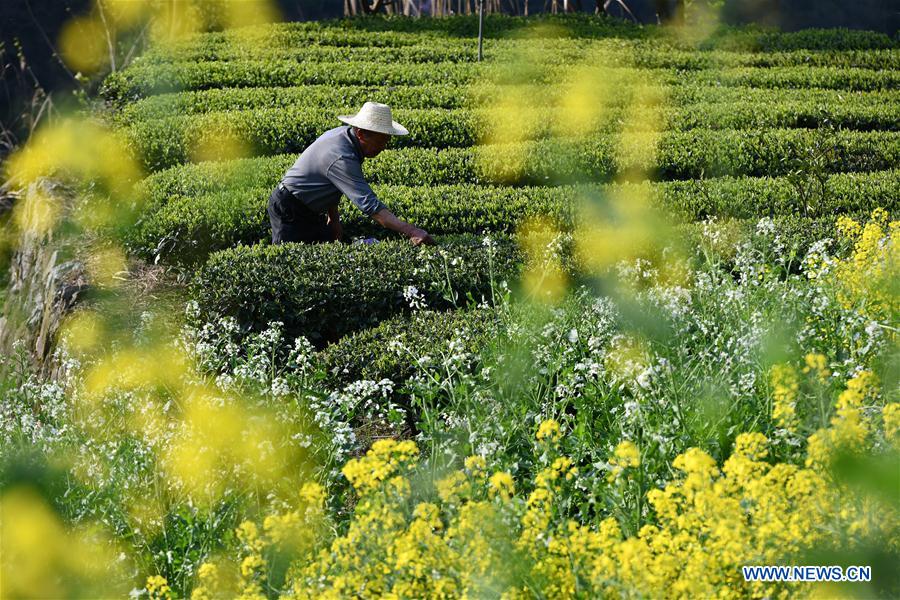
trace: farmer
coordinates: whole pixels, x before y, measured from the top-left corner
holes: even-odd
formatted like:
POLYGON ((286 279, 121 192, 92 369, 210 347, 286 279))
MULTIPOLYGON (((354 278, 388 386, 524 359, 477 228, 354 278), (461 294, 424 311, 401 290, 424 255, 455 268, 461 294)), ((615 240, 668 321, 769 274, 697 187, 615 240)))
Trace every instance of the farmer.
POLYGON ((324 242, 342 239, 342 229, 338 207, 341 194, 345 195, 366 215, 371 217, 382 226, 405 235, 414 245, 435 243, 430 235, 425 231, 399 219, 381 203, 363 176, 361 165, 363 159, 377 156, 387 145, 392 135, 408 135, 408 130, 393 120, 390 106, 367 101, 356 115, 337 117, 348 125, 331 129, 323 134, 304 150, 270 196, 267 209, 272 229, 272 243, 277 244, 285 242, 324 242))

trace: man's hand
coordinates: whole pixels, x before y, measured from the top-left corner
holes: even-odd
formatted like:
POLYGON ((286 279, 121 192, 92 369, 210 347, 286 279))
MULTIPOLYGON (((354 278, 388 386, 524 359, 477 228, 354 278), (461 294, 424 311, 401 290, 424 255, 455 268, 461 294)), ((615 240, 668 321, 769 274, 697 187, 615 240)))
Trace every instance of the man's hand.
POLYGON ((414 227, 409 231, 409 238, 411 243, 416 246, 423 244, 429 245, 433 245, 436 243, 431 236, 425 230, 414 227))
POLYGON ((386 208, 383 208, 371 216, 373 219, 384 227, 398 232, 408 237, 413 245, 417 246, 421 244, 434 245, 436 241, 424 230, 416 227, 399 219, 386 208))

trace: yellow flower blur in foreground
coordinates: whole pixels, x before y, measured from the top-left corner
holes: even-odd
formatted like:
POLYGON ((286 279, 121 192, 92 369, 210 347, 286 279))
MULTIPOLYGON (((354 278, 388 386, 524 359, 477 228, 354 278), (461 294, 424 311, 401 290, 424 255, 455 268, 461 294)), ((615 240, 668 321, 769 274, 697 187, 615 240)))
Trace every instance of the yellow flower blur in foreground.
MULTIPOLYGON (((277 3, 272 0, 183 0, 176 2, 155 2, 136 0, 95 0, 89 14, 71 19, 62 27, 58 40, 58 46, 63 59, 72 70, 90 74, 107 69, 114 71, 121 66, 123 48, 130 48, 128 35, 146 27, 152 41, 158 44, 173 44, 195 33, 219 29, 228 29, 275 22, 280 20, 277 3)), ((238 36, 246 35, 239 31, 238 36)))
POLYGON ((126 144, 122 137, 97 123, 86 119, 67 119, 38 130, 25 146, 10 157, 5 175, 15 183, 24 187, 43 177, 58 175, 71 175, 83 180, 96 180, 110 193, 121 197, 127 196, 132 186, 141 177, 141 171, 125 150, 126 144))
POLYGON ((27 191, 23 202, 14 209, 13 221, 19 231, 43 235, 51 231, 65 218, 61 198, 43 191, 39 184, 47 179, 56 179, 74 184, 79 192, 75 207, 67 217, 72 224, 87 230, 103 230, 107 228, 120 228, 132 220, 142 204, 142 196, 135 191, 135 184, 142 176, 142 171, 127 149, 127 144, 122 136, 89 119, 68 118, 40 128, 23 147, 11 155, 4 166, 2 175, 13 185, 27 191))
POLYGON ((52 508, 36 491, 28 487, 14 487, 5 490, 0 498, 0 591, 3 597, 19 598, 99 597, 103 595, 126 596, 127 590, 115 586, 124 579, 125 564, 108 538, 97 531, 86 528, 73 529, 67 528, 52 508))
POLYGON ((531 218, 519 227, 518 236, 526 256, 524 272, 521 279, 523 288, 529 298, 550 304, 558 303, 565 295, 569 287, 568 277, 563 269, 562 250, 563 235, 548 218, 531 218))
POLYGON ((17 207, 13 215, 13 221, 19 231, 30 232, 38 236, 44 236, 54 228, 61 216, 61 207, 57 200, 37 187, 32 187, 26 191, 21 205, 17 207))
MULTIPOLYGON (((552 59, 553 45, 546 47, 539 28, 535 28, 529 43, 497 58, 486 67, 484 81, 472 85, 477 99, 479 87, 488 81, 497 87, 483 98, 484 106, 475 110, 481 129, 476 161, 479 169, 490 181, 514 184, 524 178, 552 182, 597 181, 639 182, 656 176, 658 147, 666 124, 664 117, 666 94, 647 71, 633 68, 636 61, 634 45, 595 39, 584 46, 569 65, 552 59)), ((664 282, 681 285, 686 279, 681 259, 672 252, 671 220, 653 207, 648 186, 627 185, 612 193, 585 191, 579 194, 577 227, 570 233, 574 267, 589 276, 608 277, 619 261, 652 260, 664 282)), ((548 220, 531 218, 520 225, 518 232, 527 257, 522 283, 527 296, 552 304, 562 298, 570 285, 570 272, 562 268, 558 228, 548 220)))

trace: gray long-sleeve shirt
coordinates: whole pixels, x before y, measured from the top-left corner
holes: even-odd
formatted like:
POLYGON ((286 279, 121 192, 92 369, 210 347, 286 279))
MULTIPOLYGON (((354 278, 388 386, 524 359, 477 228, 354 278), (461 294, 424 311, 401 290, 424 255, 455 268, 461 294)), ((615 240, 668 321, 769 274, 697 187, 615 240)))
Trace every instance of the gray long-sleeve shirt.
POLYGON ((379 200, 363 176, 361 164, 364 158, 358 141, 349 126, 340 126, 324 133, 302 152, 292 167, 287 170, 282 182, 297 198, 316 213, 323 213, 329 208, 338 204, 342 193, 346 195, 365 215, 370 216, 385 207, 379 200))

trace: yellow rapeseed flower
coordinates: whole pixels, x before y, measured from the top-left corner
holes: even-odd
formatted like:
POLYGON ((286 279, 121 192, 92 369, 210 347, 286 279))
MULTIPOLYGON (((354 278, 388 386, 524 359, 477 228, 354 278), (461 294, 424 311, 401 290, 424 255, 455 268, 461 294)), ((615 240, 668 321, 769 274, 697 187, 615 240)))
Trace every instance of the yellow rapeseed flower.
POLYGON ((460 471, 456 471, 437 481, 435 485, 439 496, 442 501, 449 504, 454 504, 459 502, 464 498, 468 497, 471 490, 469 481, 464 473, 460 471))
POLYGON ((171 589, 168 584, 167 579, 159 575, 148 576, 145 586, 148 593, 149 598, 156 600, 169 599, 171 598, 171 589))
POLYGON ((239 540, 250 550, 256 552, 261 551, 265 544, 265 542, 260 538, 258 526, 253 521, 243 521, 236 530, 236 534, 239 540))
POLYGON ((772 418, 779 427, 791 432, 797 432, 798 420, 796 412, 796 405, 800 388, 800 381, 794 368, 786 364, 776 364, 770 369, 770 381, 773 399, 772 408, 772 418))
POLYGON ((895 242, 894 235, 898 230, 897 223, 888 223, 887 211, 879 208, 873 211, 869 221, 862 227, 845 222, 839 223, 839 229, 852 232, 853 250, 851 256, 836 263, 831 280, 835 286, 837 299, 847 310, 855 310, 867 318, 879 322, 890 322, 896 313, 898 305, 895 283, 900 277, 898 270, 900 263, 900 245, 895 242))
POLYGON ((442 523, 440 519, 440 510, 438 506, 432 503, 419 503, 414 510, 413 514, 413 518, 421 521, 427 524, 434 529, 442 529, 442 523))
POLYGON ((412 466, 418 455, 418 450, 414 442, 408 440, 401 442, 391 439, 384 439, 374 442, 369 452, 363 458, 350 460, 341 471, 360 494, 365 494, 378 488, 382 482, 391 480, 398 471, 412 466))
POLYGON ((854 240, 861 234, 862 228, 860 224, 852 218, 841 215, 836 220, 836 228, 839 234, 846 239, 854 240))
POLYGON ((259 554, 250 554, 243 559, 240 569, 242 577, 249 579, 262 570, 265 566, 265 561, 259 554))
POLYGON ((763 434, 756 432, 751 433, 743 433, 738 435, 735 441, 734 453, 745 457, 751 460, 756 461, 764 459, 768 453, 768 440, 763 434))
POLYGON ((503 501, 508 501, 511 497, 515 495, 515 484, 511 475, 507 472, 497 471, 489 478, 490 490, 490 494, 492 498, 498 494, 503 501))
POLYGON ((826 383, 828 378, 831 376, 831 372, 828 368, 827 358, 825 355, 818 353, 808 353, 804 359, 805 365, 803 369, 803 374, 808 374, 812 373, 816 375, 819 380, 822 384, 826 383))
POLYGON ((861 450, 869 434, 869 426, 863 418, 862 409, 864 401, 876 393, 877 378, 872 371, 862 371, 847 382, 845 390, 841 392, 835 404, 836 411, 830 422, 830 427, 820 429, 809 437, 806 462, 807 467, 827 468, 835 450, 861 450))
POLYGON ((537 440, 543 442, 554 443, 558 442, 561 436, 561 431, 559 423, 553 419, 547 419, 540 424, 536 435, 537 440))
POLYGON ((637 467, 640 463, 640 453, 638 448, 631 440, 626 440, 619 443, 614 450, 614 459, 619 466, 626 467, 637 467))
MULTIPOLYGON (((558 504, 569 498, 556 487, 567 474, 576 473, 570 457, 558 456, 536 475, 517 529, 511 529, 507 501, 516 491, 509 473, 493 473, 487 486, 474 486, 464 471, 457 471, 437 483, 441 502, 410 505, 410 497, 387 494, 360 499, 346 533, 334 540, 329 549, 294 569, 293 591, 297 597, 343 598, 364 593, 385 598, 416 597, 619 597, 625 589, 629 595, 652 597, 783 597, 797 590, 788 586, 742 581, 741 564, 775 564, 808 548, 842 542, 843 532, 870 539, 895 537, 898 520, 896 511, 854 502, 826 474, 787 463, 767 464, 768 440, 759 432, 746 432, 736 437, 733 452, 720 469, 714 459, 700 448, 690 448, 673 460, 673 467, 682 472, 663 488, 646 493, 656 518, 641 527, 637 536, 625 538, 615 518, 607 518, 594 528, 563 517, 558 504), (522 577, 506 578, 502 566, 512 550, 519 553, 527 587, 521 587, 522 577), (505 497, 503 503, 485 501, 484 495, 505 497), (459 489, 466 487, 464 502, 459 489)), ((849 383, 827 438, 872 394, 873 376, 863 372, 849 383)), ((631 443, 620 443, 612 456, 620 465, 640 466, 640 451, 631 443)), ((895 435, 899 413, 896 404, 884 408, 884 421, 895 435)), ((380 484, 383 490, 393 485, 397 476, 380 484)))
POLYGON ((607 481, 611 483, 621 476, 625 469, 639 466, 640 462, 640 453, 638 447, 628 439, 619 443, 615 449, 612 456, 609 461, 611 468, 609 475, 607 477, 607 481))
POLYGON ((191 600, 211 600, 220 595, 216 593, 219 583, 219 569, 214 563, 202 563, 197 572, 198 580, 198 585, 193 588, 191 595, 191 600))
POLYGON ((472 474, 478 476, 483 475, 487 467, 486 460, 480 456, 474 455, 466 458, 464 462, 465 468, 472 474))
POLYGON ((315 482, 306 482, 301 488, 299 495, 301 500, 311 507, 320 507, 324 506, 326 499, 325 489, 319 484, 315 482))

